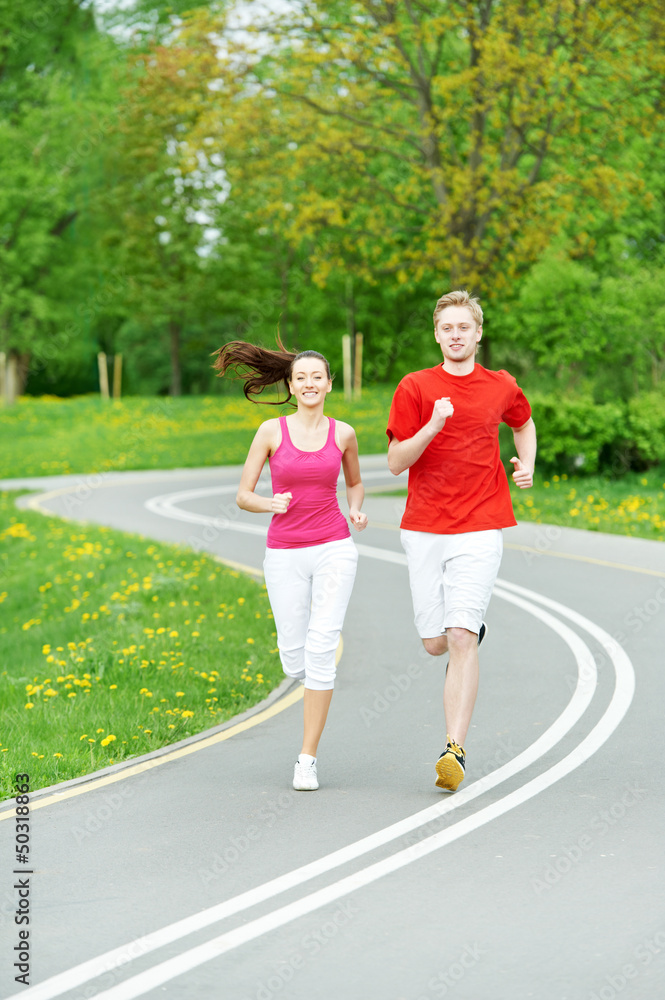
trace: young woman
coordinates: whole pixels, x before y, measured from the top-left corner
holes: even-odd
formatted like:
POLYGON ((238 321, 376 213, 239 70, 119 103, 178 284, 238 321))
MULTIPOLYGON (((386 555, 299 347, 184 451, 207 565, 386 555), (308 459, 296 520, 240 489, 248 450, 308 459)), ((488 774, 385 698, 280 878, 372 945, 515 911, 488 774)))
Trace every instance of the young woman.
POLYGON ((295 765, 293 787, 298 790, 317 790, 317 751, 333 693, 338 642, 355 577, 358 554, 337 500, 337 482, 341 466, 344 471, 350 522, 357 531, 366 528, 367 515, 360 511, 364 496, 359 467, 357 439, 352 426, 324 415, 324 402, 333 385, 327 360, 316 351, 288 352, 278 340, 279 350, 267 350, 238 340, 224 345, 216 354, 215 369, 223 376, 230 367, 244 381, 244 396, 253 401, 268 386, 284 382, 288 394, 283 403, 295 396, 296 410, 287 416, 267 420, 259 427, 248 453, 237 495, 238 507, 253 512, 270 512, 273 516, 268 530, 264 574, 275 621, 281 661, 286 674, 304 682, 304 733, 302 749, 295 765), (254 492, 266 459, 270 462, 273 495, 269 497, 254 492))

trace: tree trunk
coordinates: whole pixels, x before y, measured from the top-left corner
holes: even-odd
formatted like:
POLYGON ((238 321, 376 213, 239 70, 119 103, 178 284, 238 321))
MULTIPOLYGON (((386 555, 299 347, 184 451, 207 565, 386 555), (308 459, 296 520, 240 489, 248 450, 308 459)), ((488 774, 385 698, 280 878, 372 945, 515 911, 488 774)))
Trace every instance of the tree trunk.
POLYGON ((24 394, 30 367, 31 356, 30 352, 20 352, 15 350, 10 352, 10 357, 15 358, 15 391, 17 397, 24 394))
POLYGON ((170 396, 182 396, 182 376, 180 356, 180 341, 181 327, 179 322, 172 319, 169 323, 170 351, 171 369, 171 380, 169 392, 170 396))

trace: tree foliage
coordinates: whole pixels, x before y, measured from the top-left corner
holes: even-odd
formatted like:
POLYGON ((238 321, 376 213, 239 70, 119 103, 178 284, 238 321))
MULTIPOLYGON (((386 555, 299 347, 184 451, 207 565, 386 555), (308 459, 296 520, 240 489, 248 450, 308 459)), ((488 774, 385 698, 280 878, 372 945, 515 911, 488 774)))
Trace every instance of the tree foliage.
POLYGON ((122 352, 131 391, 222 391, 208 370, 209 355, 221 342, 239 337, 271 344, 278 330, 289 345, 321 349, 341 368, 341 334, 360 330, 365 336, 365 378, 395 380, 410 369, 436 363, 430 316, 436 296, 456 285, 481 294, 486 317, 482 363, 513 370, 527 387, 570 391, 607 404, 661 387, 665 376, 665 194, 662 131, 665 10, 659 0, 447 0, 339 0, 200 4, 143 0, 99 14, 87 0, 0 2, 0 161, 3 171, 0 212, 0 351, 13 351, 30 370, 29 391, 79 391, 95 388, 95 352, 122 352))
MULTIPOLYGON (((317 237, 316 274, 324 282, 333 269, 353 266, 371 280, 470 286, 488 296, 503 295, 588 198, 620 212, 627 186, 639 186, 639 178, 614 165, 629 132, 651 135, 657 126, 665 61, 658 38, 664 25, 662 5, 640 0, 615 0, 503 3, 493 0, 442 3, 351 0, 323 4, 304 0, 288 4, 286 12, 254 25, 258 40, 252 54, 247 45, 231 47, 225 70, 225 104, 211 111, 221 127, 230 176, 243 184, 260 184, 266 194, 263 214, 295 244, 317 237)), ((581 225, 576 240, 584 247, 586 232, 581 225)))
POLYGON ((86 301, 85 263, 77 255, 75 233, 84 212, 96 156, 109 130, 112 113, 108 102, 109 60, 114 52, 97 33, 90 9, 77 0, 45 5, 35 0, 20 4, 2 3, 0 45, 0 166, 3 177, 0 202, 0 349, 19 357, 21 376, 54 365, 65 349, 86 364, 93 345, 84 343, 87 330, 78 323, 70 333, 73 319, 71 287, 86 301))

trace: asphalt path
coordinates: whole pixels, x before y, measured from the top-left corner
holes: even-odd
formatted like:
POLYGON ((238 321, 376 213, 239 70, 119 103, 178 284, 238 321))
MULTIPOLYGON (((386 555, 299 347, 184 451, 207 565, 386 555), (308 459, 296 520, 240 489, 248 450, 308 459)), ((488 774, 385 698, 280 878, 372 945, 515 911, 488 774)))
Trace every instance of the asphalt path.
MULTIPOLYGON (((30 975, 28 987, 15 982, 18 891, 14 886, 15 831, 9 803, 0 809, 4 888, 0 894, 0 984, 2 997, 128 1000, 132 997, 238 1000, 429 1000, 447 995, 458 1000, 611 1000, 615 997, 655 1000, 665 996, 664 788, 659 757, 664 697, 665 550, 660 543, 532 524, 506 530, 503 564, 487 618, 489 631, 481 650, 481 687, 467 744, 467 777, 457 793, 446 796, 434 787, 434 765, 445 740, 441 703, 444 661, 423 654, 413 628, 407 575, 397 529, 404 499, 367 494, 370 528, 354 537, 362 556, 345 627, 335 695, 319 754, 320 791, 300 794, 289 786, 301 735, 301 688, 287 683, 250 717, 176 748, 33 796, 30 892, 30 975)), ((268 517, 240 512, 234 504, 238 467, 12 481, 12 486, 41 490, 22 501, 67 518, 104 524, 165 541, 184 543, 256 572, 261 567, 268 517)), ((364 480, 370 491, 398 486, 381 456, 361 460, 364 480)))

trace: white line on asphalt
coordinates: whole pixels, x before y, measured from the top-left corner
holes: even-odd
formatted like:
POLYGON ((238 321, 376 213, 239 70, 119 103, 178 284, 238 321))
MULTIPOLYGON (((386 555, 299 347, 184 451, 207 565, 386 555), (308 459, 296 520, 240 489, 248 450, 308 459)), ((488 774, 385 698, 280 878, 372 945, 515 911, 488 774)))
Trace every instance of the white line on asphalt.
MULTIPOLYGON (((217 517, 180 508, 179 504, 212 496, 233 494, 237 493, 237 484, 195 488, 163 494, 150 498, 144 502, 144 507, 151 512, 171 519, 208 526, 219 531, 233 530, 238 532, 266 536, 267 526, 248 523, 240 519, 239 509, 233 503, 230 514, 217 517)), ((385 478, 387 474, 387 471, 371 471, 363 474, 363 479, 385 478)), ((270 485, 268 479, 259 479, 258 486, 264 485, 269 492, 270 485)), ((344 487, 344 480, 341 476, 340 486, 344 487)))
MULTIPOLYGON (((532 614, 557 633, 569 647, 577 663, 578 680, 573 696, 563 712, 540 738, 511 761, 456 794, 322 858, 246 892, 95 958, 32 987, 20 994, 26 1000, 48 1000, 91 979, 119 968, 134 959, 275 896, 365 854, 466 804, 529 766, 555 746, 580 718, 588 706, 596 687, 595 663, 588 647, 568 626, 521 596, 508 594, 498 590, 497 595, 532 614)), ((365 554, 380 559, 401 554, 365 547, 365 554)), ((542 602, 540 596, 526 591, 528 597, 542 602)))
MULTIPOLYGON (((189 971, 242 945, 345 896, 445 846, 522 804, 568 775, 597 751, 614 731, 625 714, 632 700, 635 682, 632 664, 622 648, 602 629, 581 615, 549 599, 544 599, 547 604, 588 632, 601 644, 614 665, 616 680, 611 702, 598 723, 576 748, 558 763, 503 798, 417 844, 396 853, 324 888, 149 969, 98 995, 96 1000, 132 1000, 189 971)), ((524 588, 509 585, 512 589, 531 596, 524 588)), ((19 994, 27 998, 29 991, 19 994)))

